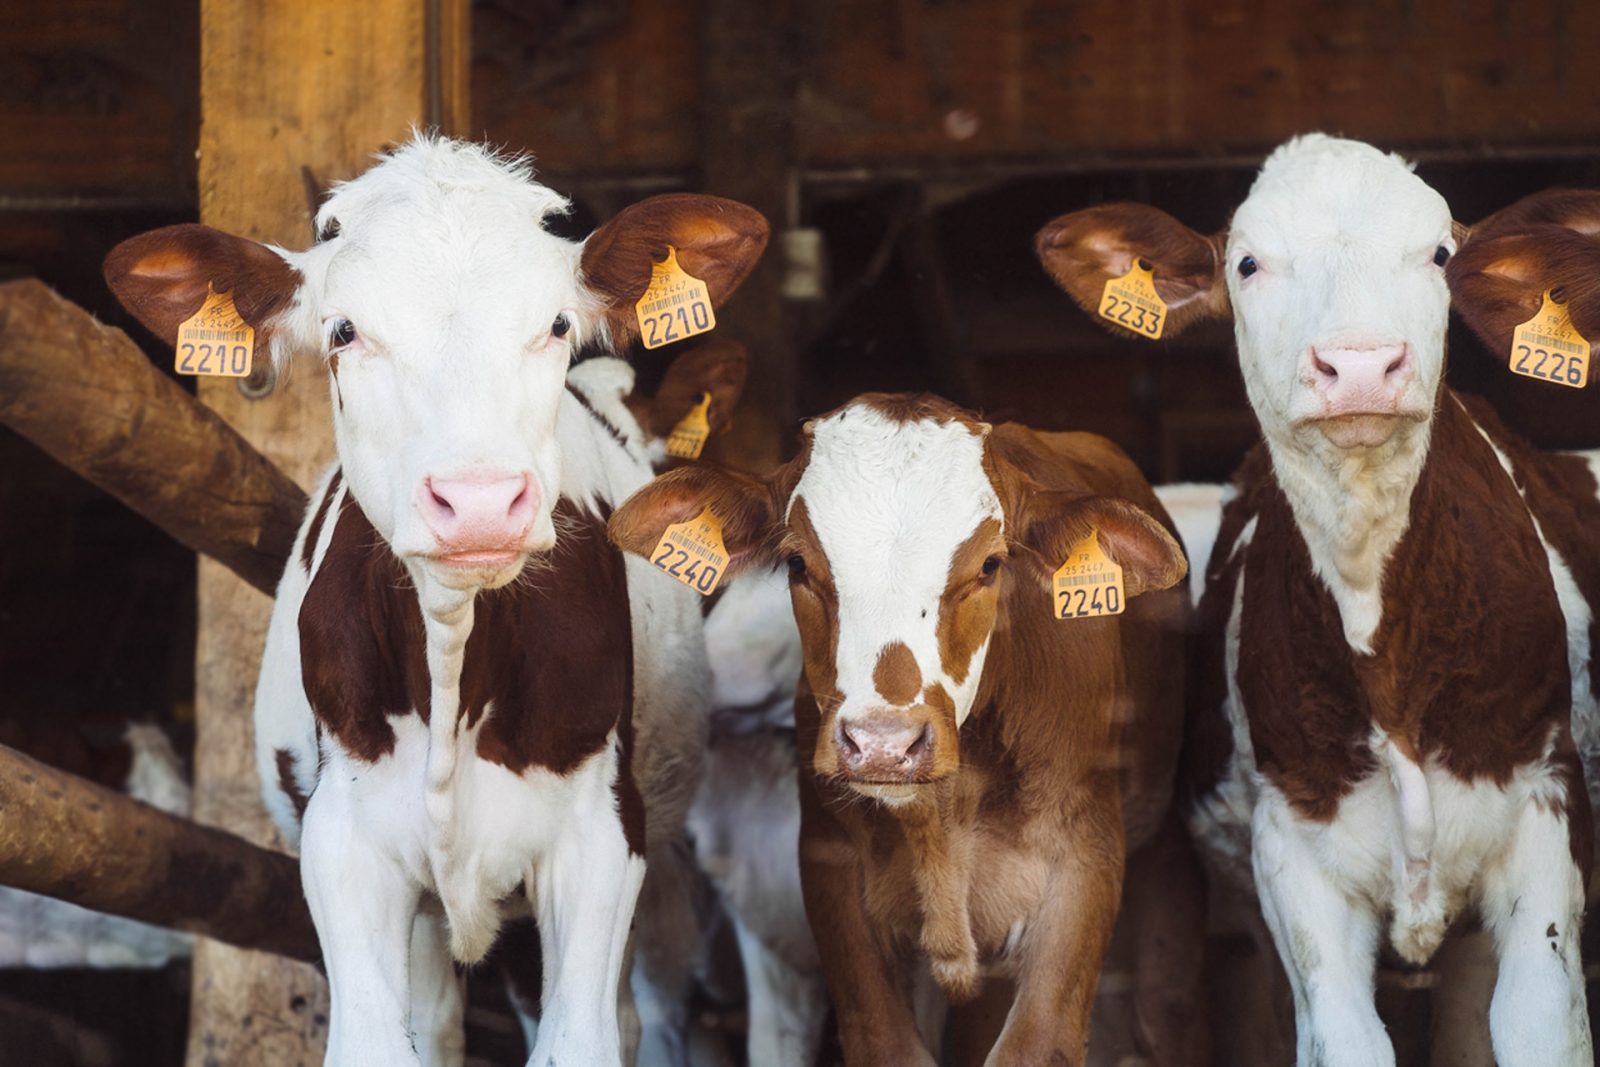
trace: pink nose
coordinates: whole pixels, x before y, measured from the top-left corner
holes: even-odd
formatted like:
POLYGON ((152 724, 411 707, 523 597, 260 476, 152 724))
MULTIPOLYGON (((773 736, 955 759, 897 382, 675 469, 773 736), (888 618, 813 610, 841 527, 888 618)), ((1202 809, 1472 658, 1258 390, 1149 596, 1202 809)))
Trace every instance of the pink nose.
POLYGON ((424 520, 445 554, 452 555, 520 551, 525 537, 533 523, 540 496, 538 484, 528 472, 513 474, 495 471, 480 471, 449 478, 429 476, 423 479, 417 494, 418 506, 424 520))
POLYGON ((866 782, 895 783, 915 781, 933 760, 933 732, 931 723, 915 709, 885 709, 872 711, 864 718, 839 724, 835 738, 840 765, 849 779, 866 782))
POLYGON ((1324 399, 1326 413, 1331 416, 1354 415, 1388 415, 1397 411, 1401 397, 1413 376, 1409 348, 1402 343, 1376 346, 1312 349, 1310 355, 1316 389, 1324 399))

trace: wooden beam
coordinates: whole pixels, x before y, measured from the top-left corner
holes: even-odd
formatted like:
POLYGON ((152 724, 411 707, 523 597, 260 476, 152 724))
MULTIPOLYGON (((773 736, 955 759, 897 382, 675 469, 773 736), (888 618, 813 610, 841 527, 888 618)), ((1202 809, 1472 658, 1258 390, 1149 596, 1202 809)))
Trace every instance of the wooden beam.
MULTIPOLYGON (((224 230, 294 248, 306 247, 310 229, 301 168, 329 181, 364 171, 374 151, 435 120, 450 134, 465 112, 465 0, 371 0, 358 4, 295 0, 242 4, 232 0, 201 0, 201 123, 199 179, 201 221, 224 230)), ((271 844, 277 837, 259 799, 249 714, 271 604, 224 568, 205 559, 200 564, 196 693, 197 731, 195 818, 230 830, 258 844, 271 844)), ((313 1064, 320 1061, 326 1034, 327 1002, 323 979, 307 967, 201 940, 196 947, 188 1061, 190 1067, 219 1063, 313 1064)), ((269 398, 249 399, 227 380, 202 382, 200 397, 300 485, 308 485, 333 454, 325 374, 304 360, 269 398)))
POLYGON ((301 890, 297 861, 285 854, 260 848, 229 833, 201 826, 0 746, 0 883, 104 912, 307 961, 320 959, 317 939, 301 890))
POLYGON ((244 580, 269 595, 274 592, 306 504, 306 494, 219 417, 158 370, 123 332, 103 324, 35 279, 0 284, 0 423, 10 426, 74 472, 119 499, 185 545, 222 562, 244 580))

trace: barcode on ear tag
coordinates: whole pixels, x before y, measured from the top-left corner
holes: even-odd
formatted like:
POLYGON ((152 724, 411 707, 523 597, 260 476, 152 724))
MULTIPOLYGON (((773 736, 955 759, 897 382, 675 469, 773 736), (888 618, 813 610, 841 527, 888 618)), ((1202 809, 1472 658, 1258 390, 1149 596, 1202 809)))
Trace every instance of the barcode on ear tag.
POLYGON ((721 523, 708 507, 693 519, 668 526, 650 556, 652 565, 704 596, 710 595, 716 588, 728 564, 729 556, 723 541, 721 523))
POLYGON ((208 296, 197 312, 178 327, 175 350, 175 370, 183 374, 246 378, 251 372, 255 331, 240 315, 230 293, 218 293, 208 284, 208 296))
POLYGON ((1101 317, 1147 339, 1159 339, 1162 335, 1168 307, 1155 289, 1152 268, 1144 260, 1135 260, 1128 273, 1120 277, 1108 279, 1104 287, 1098 313, 1101 317))
POLYGON ((1079 619, 1122 614, 1126 602, 1122 568, 1104 552, 1099 543, 1097 530, 1091 530, 1088 536, 1073 546, 1062 566, 1055 572, 1052 580, 1053 600, 1052 615, 1058 619, 1079 619))
POLYGON ((1512 373, 1571 388, 1583 388, 1587 382, 1592 347, 1573 325, 1568 306, 1554 302, 1550 289, 1543 293, 1541 309, 1532 318, 1518 326, 1514 331, 1509 362, 1512 373))
POLYGON ((685 459, 698 459, 711 432, 708 415, 711 398, 710 393, 701 393, 698 401, 685 416, 674 427, 667 438, 666 449, 669 456, 685 459))
POLYGON ((675 247, 668 245, 666 260, 652 264, 651 280, 644 294, 636 303, 636 314, 644 347, 650 349, 709 332, 715 327, 715 318, 706 283, 690 275, 678 264, 675 247))

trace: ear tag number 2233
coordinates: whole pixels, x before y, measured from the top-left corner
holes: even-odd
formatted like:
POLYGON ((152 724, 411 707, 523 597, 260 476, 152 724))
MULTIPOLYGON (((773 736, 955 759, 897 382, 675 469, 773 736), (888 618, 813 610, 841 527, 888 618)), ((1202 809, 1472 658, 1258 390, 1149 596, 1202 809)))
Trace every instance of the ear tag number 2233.
POLYGON ((195 314, 181 324, 177 332, 175 355, 175 370, 183 374, 234 377, 245 377, 250 375, 255 332, 241 317, 230 293, 218 293, 208 284, 208 296, 195 314))
POLYGON ((1545 290, 1541 307, 1534 317, 1518 326, 1514 332, 1510 363, 1511 370, 1516 374, 1572 388, 1583 388, 1587 382, 1591 352, 1590 345, 1572 324, 1569 307, 1553 302, 1550 290, 1545 290))
POLYGON ((721 523, 708 507, 693 519, 668 526, 650 556, 652 565, 707 597, 714 591, 730 560, 723 540, 721 523))
POLYGON ((1097 530, 1091 530, 1088 536, 1072 547, 1065 562, 1055 573, 1052 580, 1053 600, 1053 617, 1060 619, 1077 619, 1122 614, 1126 603, 1122 567, 1104 553, 1099 543, 1097 530))
POLYGON ((709 332, 715 327, 715 319, 706 282, 688 275, 677 262, 675 247, 668 245, 666 260, 653 264, 650 282, 643 295, 636 303, 636 314, 644 347, 653 349, 669 343, 709 332))
POLYGON ((1101 317, 1134 333, 1152 340, 1161 338, 1168 307, 1155 289, 1152 268, 1145 260, 1134 260, 1127 274, 1106 281, 1098 311, 1101 317))

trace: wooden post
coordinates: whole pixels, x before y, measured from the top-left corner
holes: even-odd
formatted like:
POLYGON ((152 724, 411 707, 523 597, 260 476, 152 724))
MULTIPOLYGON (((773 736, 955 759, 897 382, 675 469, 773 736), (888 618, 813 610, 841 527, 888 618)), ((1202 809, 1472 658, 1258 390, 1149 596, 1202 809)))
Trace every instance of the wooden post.
MULTIPOLYGON (((412 125, 452 125, 466 112, 466 0, 371 0, 358 4, 279 0, 263 3, 201 0, 201 121, 199 175, 201 221, 224 230, 300 249, 310 241, 310 224, 303 183, 304 167, 322 179, 354 176, 366 168, 375 149, 405 139, 412 125)), ((264 845, 277 840, 261 802, 253 758, 250 709, 271 602, 214 561, 200 562, 196 698, 197 722, 195 817, 264 845)), ((326 1026, 326 985, 310 967, 202 940, 196 947, 188 1061, 190 1067, 255 1063, 310 1067, 321 1062, 326 1026)), ((291 477, 306 486, 333 454, 325 373, 304 356, 270 397, 253 401, 231 380, 202 381, 200 396, 291 477)))

